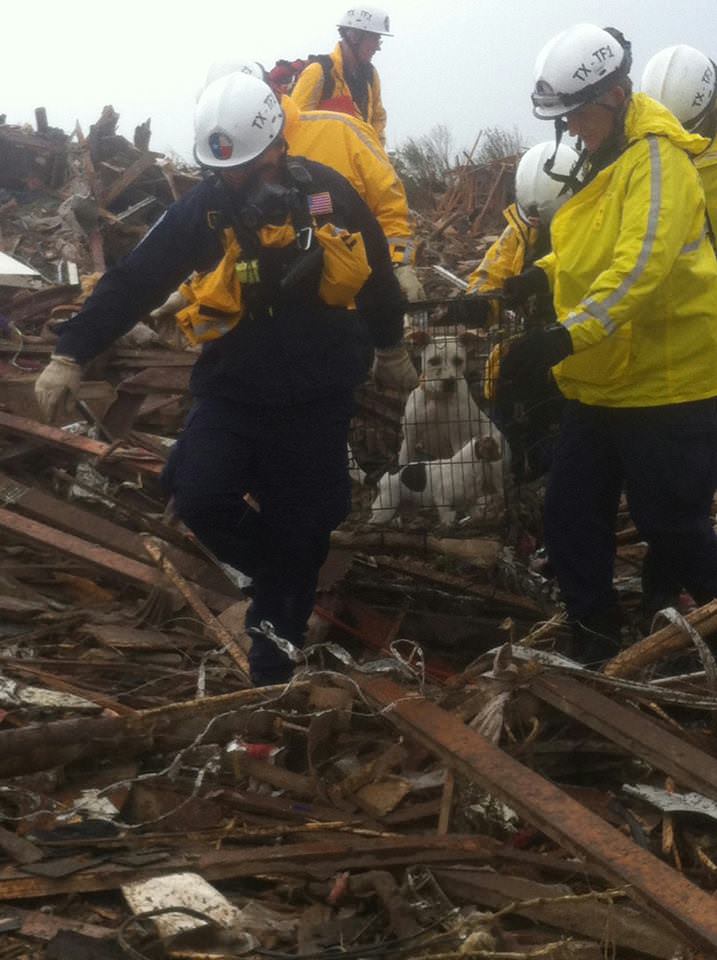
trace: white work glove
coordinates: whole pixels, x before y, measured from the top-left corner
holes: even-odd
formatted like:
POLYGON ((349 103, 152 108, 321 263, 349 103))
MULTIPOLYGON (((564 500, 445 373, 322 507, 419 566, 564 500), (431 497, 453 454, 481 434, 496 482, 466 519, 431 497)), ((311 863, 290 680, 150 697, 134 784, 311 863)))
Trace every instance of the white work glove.
POLYGON ((407 392, 412 391, 418 384, 418 374, 403 344, 395 347, 375 350, 375 358, 373 368, 373 375, 375 382, 381 386, 388 387, 407 392))
POLYGON ((82 367, 73 358, 53 354, 48 364, 38 377, 35 383, 35 394, 37 402, 46 421, 52 423, 67 397, 77 393, 82 377, 82 367))
POLYGON ((174 316, 190 303, 178 289, 170 294, 164 303, 155 309, 151 311, 150 316, 155 319, 159 319, 168 316, 174 316))
POLYGON ((399 283, 401 290, 405 297, 409 302, 413 302, 425 299, 425 291, 418 277, 415 267, 410 264, 401 264, 394 267, 396 277, 399 283))

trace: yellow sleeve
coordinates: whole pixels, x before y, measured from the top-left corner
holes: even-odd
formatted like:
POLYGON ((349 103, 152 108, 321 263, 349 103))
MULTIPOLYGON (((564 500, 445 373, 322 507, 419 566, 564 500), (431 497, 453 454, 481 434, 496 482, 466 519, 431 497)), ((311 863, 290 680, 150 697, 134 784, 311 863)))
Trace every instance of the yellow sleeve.
POLYGON ((372 86, 373 94, 373 114, 371 120, 371 124, 374 128, 382 145, 385 145, 386 138, 385 133, 387 122, 387 114, 384 106, 382 102, 380 81, 378 73, 374 68, 372 86))
POLYGON ((299 76, 290 97, 301 111, 316 109, 321 100, 324 84, 324 72, 321 63, 315 62, 307 66, 299 76))
POLYGON ((386 238, 394 264, 411 264, 415 258, 415 246, 412 223, 405 190, 394 168, 383 152, 363 144, 354 156, 354 162, 363 187, 362 193, 369 208, 378 221, 386 238))
POLYGON ((697 158, 696 163, 705 193, 706 206, 713 237, 717 237, 717 145, 713 144, 704 154, 697 158))
POLYGON ((575 353, 593 346, 612 334, 644 307, 658 286, 665 281, 683 248, 699 243, 703 235, 695 229, 695 208, 703 199, 692 162, 686 153, 665 138, 651 135, 636 145, 628 188, 622 200, 620 227, 617 238, 605 237, 612 250, 611 264, 594 279, 580 304, 566 315, 557 317, 569 329, 575 353))
POLYGON ((552 251, 536 261, 533 265, 544 271, 548 279, 550 289, 553 290, 556 265, 556 259, 554 254, 552 251))
POLYGON ((516 257, 523 242, 517 230, 510 223, 500 236, 487 251, 479 265, 469 277, 467 293, 480 293, 501 289, 505 280, 521 270, 515 270, 516 257))

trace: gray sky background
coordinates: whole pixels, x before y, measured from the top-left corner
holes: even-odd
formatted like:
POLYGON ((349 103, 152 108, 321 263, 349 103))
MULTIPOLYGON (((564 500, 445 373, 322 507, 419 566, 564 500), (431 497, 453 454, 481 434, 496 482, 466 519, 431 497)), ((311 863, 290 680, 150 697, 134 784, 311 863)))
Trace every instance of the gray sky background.
MULTIPOLYGON (((192 117, 195 98, 211 61, 235 55, 259 60, 269 67, 278 59, 330 51, 336 40, 335 23, 351 0, 270 0, 263 2, 204 0, 185 5, 173 0, 120 0, 117 4, 86 0, 38 0, 6 17, 2 64, 4 98, 0 106, 10 123, 34 123, 34 107, 46 106, 50 123, 70 132, 78 119, 85 132, 109 102, 120 114, 119 132, 131 139, 135 124, 152 117, 152 148, 191 157, 192 117)), ((652 53, 672 43, 688 42, 717 59, 717 0, 690 0, 684 3, 613 0, 379 0, 391 16, 394 38, 387 38, 373 62, 380 72, 388 115, 388 146, 393 147, 409 136, 421 136, 441 122, 451 130, 456 148, 469 148, 481 128, 491 126, 518 127, 527 145, 552 136, 552 125, 532 119, 529 102, 536 53, 553 34, 576 22, 618 26, 633 43, 635 83, 652 53)))

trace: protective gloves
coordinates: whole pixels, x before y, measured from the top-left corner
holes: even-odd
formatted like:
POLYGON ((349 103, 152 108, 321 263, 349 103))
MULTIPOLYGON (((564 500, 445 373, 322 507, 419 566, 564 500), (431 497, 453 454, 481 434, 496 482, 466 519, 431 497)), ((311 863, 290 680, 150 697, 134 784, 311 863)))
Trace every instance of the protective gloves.
POLYGON ((61 407, 68 396, 76 394, 82 378, 82 367, 73 358, 53 354, 48 364, 38 377, 35 383, 35 394, 37 402, 46 421, 52 423, 61 407))
POLYGON ((418 375, 406 349, 402 344, 391 348, 376 349, 373 370, 374 381, 381 386, 388 387, 406 392, 412 391, 418 384, 418 375))
POLYGON ((491 305, 489 300, 472 298, 470 294, 463 297, 459 297, 449 302, 447 306, 445 322, 451 325, 461 325, 472 328, 486 326, 490 320, 491 312, 491 305))
POLYGON ((394 267, 396 279, 398 280, 402 292, 404 296, 409 302, 413 302, 425 299, 425 292, 414 267, 409 264, 399 264, 394 267))
POLYGON ((528 333, 509 344, 507 352, 500 362, 500 378, 506 381, 521 382, 528 384, 545 383, 549 369, 573 353, 572 342, 569 332, 565 326, 558 323, 528 333))
POLYGON ((536 266, 531 266, 519 274, 508 278, 504 281, 503 288, 506 298, 506 305, 510 307, 521 306, 533 295, 550 293, 549 281, 545 272, 536 266))

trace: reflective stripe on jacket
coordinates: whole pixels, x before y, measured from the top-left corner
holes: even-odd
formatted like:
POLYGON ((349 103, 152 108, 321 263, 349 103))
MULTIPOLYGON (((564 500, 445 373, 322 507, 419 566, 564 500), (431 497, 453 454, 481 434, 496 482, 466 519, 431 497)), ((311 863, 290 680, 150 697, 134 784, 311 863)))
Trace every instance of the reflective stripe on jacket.
POLYGON ((290 97, 282 97, 282 106, 286 119, 284 133, 291 155, 304 156, 329 166, 344 176, 364 200, 378 221, 387 239, 392 261, 396 264, 412 263, 415 258, 415 247, 412 224, 404 188, 376 135, 374 129, 362 120, 345 114, 325 111, 300 111, 290 97))
POLYGON ((706 233, 704 194, 692 158, 706 149, 705 139, 687 133, 668 110, 644 94, 633 96, 624 119, 628 146, 622 154, 561 207, 551 223, 551 253, 535 263, 549 275, 557 317, 570 331, 574 354, 552 369, 563 395, 587 404, 614 407, 648 407, 717 397, 717 260, 706 233))
MULTIPOLYGON (((371 72, 371 80, 368 86, 368 103, 366 113, 362 114, 353 97, 344 75, 343 54, 339 41, 330 55, 332 63, 333 90, 329 101, 325 101, 329 109, 349 113, 349 107, 353 106, 352 113, 370 124, 376 132, 381 143, 385 144, 386 112, 382 102, 379 75, 374 67, 371 72)), ((302 71, 291 94, 292 98, 300 110, 316 110, 322 107, 325 76, 321 63, 313 62, 302 71)))
POLYGON ((706 204, 713 240, 717 237, 717 135, 706 150, 696 158, 695 163, 700 175, 705 193, 706 204))
MULTIPOLYGON (((538 240, 538 229, 527 224, 519 214, 517 206, 514 202, 502 212, 508 224, 500 236, 486 252, 481 262, 468 279, 468 293, 479 293, 501 289, 506 279, 523 271, 525 264, 538 240)), ((499 322, 500 310, 498 301, 491 303, 491 315, 494 322, 499 322)))

